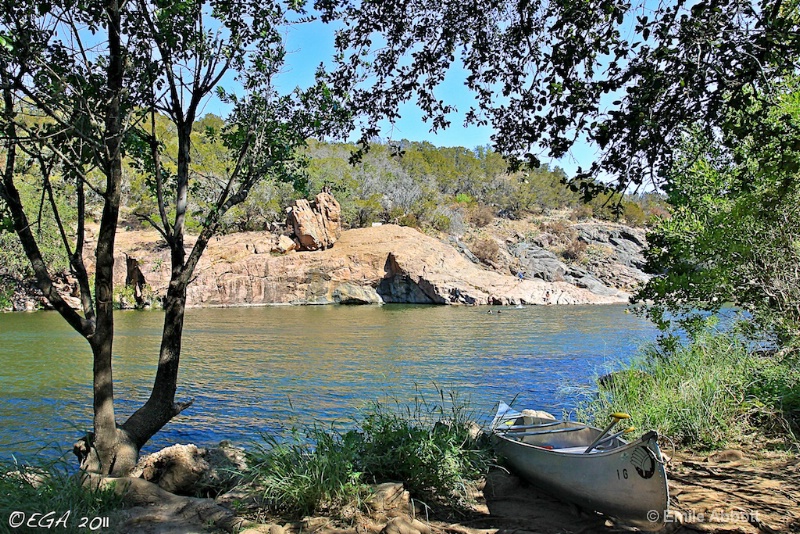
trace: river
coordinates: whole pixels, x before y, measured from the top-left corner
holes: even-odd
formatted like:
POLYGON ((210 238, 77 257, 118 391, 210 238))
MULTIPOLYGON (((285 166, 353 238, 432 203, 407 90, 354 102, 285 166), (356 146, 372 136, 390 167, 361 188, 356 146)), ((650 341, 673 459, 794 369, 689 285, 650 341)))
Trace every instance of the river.
MULTIPOLYGON (((535 406, 559 414, 593 391, 595 377, 628 360, 640 344, 655 337, 655 326, 620 306, 498 307, 476 307, 390 305, 351 307, 340 306, 191 309, 187 314, 177 400, 194 399, 194 404, 153 439, 144 453, 176 442, 210 446, 224 439, 247 446, 262 433, 272 433, 306 418, 347 424, 367 401, 409 402, 418 394, 436 401, 436 387, 459 394, 476 414, 488 414, 494 403, 517 396, 517 406, 535 406)), ((85 341, 54 312, 0 314, 0 460, 30 457, 37 453, 52 457, 65 450, 91 426, 91 353, 85 341)), ((114 371, 117 418, 122 421, 146 399, 154 376, 163 312, 117 312, 114 371)))

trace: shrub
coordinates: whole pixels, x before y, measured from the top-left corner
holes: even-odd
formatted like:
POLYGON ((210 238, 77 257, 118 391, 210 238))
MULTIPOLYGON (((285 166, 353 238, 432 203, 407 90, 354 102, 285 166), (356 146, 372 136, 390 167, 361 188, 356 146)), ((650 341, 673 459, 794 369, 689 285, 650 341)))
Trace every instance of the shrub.
POLYGON ((415 214, 406 214, 399 217, 397 223, 401 226, 406 226, 414 228, 419 228, 419 220, 415 214))
POLYGON ((637 203, 629 201, 625 201, 623 204, 622 216, 629 226, 642 227, 647 223, 648 218, 643 208, 637 203))
POLYGON ((584 257, 588 247, 587 243, 576 238, 565 247, 561 254, 564 259, 571 261, 577 262, 581 261, 584 257))
POLYGON ((449 231, 451 226, 451 218, 443 213, 436 213, 428 220, 433 228, 440 231, 445 232, 449 231))
POLYGON ((585 221, 591 219, 593 214, 592 206, 582 203, 571 211, 569 218, 573 221, 585 221))
POLYGON ((429 502, 447 503, 460 506, 469 500, 468 486, 484 474, 490 462, 490 455, 470 432, 471 424, 466 404, 460 402, 457 396, 451 393, 448 402, 441 391, 441 402, 431 406, 419 398, 413 408, 391 410, 379 403, 373 403, 365 413, 361 427, 364 431, 358 435, 362 440, 359 453, 360 466, 370 478, 370 482, 377 483, 389 480, 401 480, 412 494, 429 502), (449 403, 449 414, 446 408, 449 403))
POLYGON ((470 210, 468 219, 470 223, 479 228, 485 227, 493 221, 495 216, 495 211, 492 207, 485 205, 476 205, 470 210))
POLYGON ((251 455, 249 479, 272 512, 300 516, 322 511, 335 515, 354 507, 359 509, 372 492, 368 484, 400 480, 411 494, 428 502, 461 506, 470 500, 469 488, 483 475, 492 461, 488 447, 484 447, 470 432, 470 413, 454 392, 447 397, 439 390, 440 402, 429 404, 419 396, 413 406, 388 406, 379 402, 369 403, 356 423, 356 428, 343 433, 333 430, 324 431, 315 424, 304 432, 293 431, 287 439, 266 438, 266 446, 261 446, 251 455))
POLYGON ((17 283, 13 278, 0 275, 0 311, 9 310, 13 309, 13 298, 17 283))
POLYGON ((359 505, 368 493, 362 474, 355 467, 355 455, 358 449, 353 445, 351 436, 341 436, 332 430, 326 431, 314 425, 301 434, 296 430, 282 440, 271 436, 263 436, 266 445, 258 445, 249 458, 250 471, 245 476, 256 487, 268 510, 274 513, 298 517, 309 515, 324 509, 334 514, 353 502, 359 505))
POLYGON ((574 241, 577 237, 577 233, 574 228, 564 220, 552 220, 546 222, 541 226, 542 232, 550 234, 555 237, 558 243, 563 245, 567 245, 574 241))
POLYGON ((474 243, 472 247, 472 251, 482 262, 489 263, 496 261, 498 258, 500 249, 498 243, 494 240, 490 238, 483 238, 474 243))
POLYGON ((729 441, 742 441, 756 429, 772 431, 777 428, 787 431, 786 417, 800 408, 800 373, 790 360, 764 359, 749 352, 746 344, 733 334, 707 330, 698 334, 694 340, 678 346, 652 345, 643 348, 625 372, 617 373, 613 381, 598 392, 596 397, 579 404, 578 418, 603 425, 611 412, 621 411, 630 413, 636 426, 642 431, 653 429, 670 438, 678 445, 710 449, 724 447, 729 441))
POLYGON ((455 197, 455 201, 458 203, 468 205, 475 203, 475 198, 470 195, 466 193, 458 193, 455 197))

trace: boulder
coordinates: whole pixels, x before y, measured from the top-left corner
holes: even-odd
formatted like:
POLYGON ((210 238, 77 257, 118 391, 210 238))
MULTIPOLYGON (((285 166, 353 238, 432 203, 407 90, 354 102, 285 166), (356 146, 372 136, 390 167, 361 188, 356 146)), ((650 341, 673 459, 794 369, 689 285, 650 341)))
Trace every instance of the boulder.
POLYGON ((564 275, 568 272, 568 267, 551 252, 539 246, 524 242, 515 245, 510 248, 511 253, 519 260, 519 270, 523 275, 527 279, 538 278, 549 282, 560 281, 564 280, 564 275))
POLYGON ((162 490, 181 495, 215 495, 234 486, 239 480, 238 474, 247 468, 243 449, 232 447, 228 442, 222 442, 219 447, 209 449, 199 448, 192 444, 185 445, 177 444, 143 457, 139 461, 130 476, 136 478, 140 478, 158 485, 162 490))
POLYGON ((392 512, 397 512, 412 513, 413 511, 409 493, 400 482, 385 482, 374 487, 374 493, 367 499, 365 503, 370 510, 381 513, 392 512))
POLYGON ((272 252, 284 254, 297 249, 299 245, 292 239, 286 235, 281 235, 278 239, 276 245, 272 248, 272 252))
POLYGON ((314 200, 310 202, 304 199, 295 200, 289 211, 287 221, 287 227, 292 230, 298 242, 300 250, 311 251, 326 249, 332 247, 341 234, 341 207, 330 193, 322 192, 316 196, 314 200))
POLYGON ((381 304, 383 302, 380 296, 374 288, 350 283, 344 283, 335 288, 332 294, 334 302, 338 304, 352 305, 375 304, 381 304))
POLYGON ((166 448, 142 458, 130 475, 135 478, 140 478, 156 484, 162 489, 171 493, 187 495, 193 493, 195 485, 210 467, 203 457, 201 450, 194 445, 182 445, 178 444, 166 448))

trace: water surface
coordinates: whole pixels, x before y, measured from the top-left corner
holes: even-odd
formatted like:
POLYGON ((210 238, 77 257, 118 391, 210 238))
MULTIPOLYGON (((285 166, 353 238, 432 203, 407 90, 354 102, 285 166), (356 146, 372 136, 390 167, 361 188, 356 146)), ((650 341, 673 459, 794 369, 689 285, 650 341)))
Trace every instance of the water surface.
MULTIPOLYGON (((435 385, 469 399, 474 412, 488 413, 495 402, 518 397, 517 406, 535 406, 557 413, 573 407, 578 399, 592 389, 595 376, 630 358, 641 343, 656 336, 652 324, 627 312, 625 306, 494 307, 491 315, 486 307, 388 305, 353 307, 336 306, 192 309, 187 314, 177 400, 193 398, 195 404, 160 432, 146 450, 174 443, 216 444, 225 438, 247 446, 262 432, 275 432, 305 416, 327 422, 351 422, 355 411, 369 401, 387 397, 410 402, 418 389, 432 400, 436 395, 435 385)), ((91 353, 85 341, 54 312, 0 314, 0 459, 29 456, 39 449, 66 449, 91 426, 91 353)), ((114 371, 117 417, 121 421, 146 400, 155 372, 163 312, 117 312, 114 371)))

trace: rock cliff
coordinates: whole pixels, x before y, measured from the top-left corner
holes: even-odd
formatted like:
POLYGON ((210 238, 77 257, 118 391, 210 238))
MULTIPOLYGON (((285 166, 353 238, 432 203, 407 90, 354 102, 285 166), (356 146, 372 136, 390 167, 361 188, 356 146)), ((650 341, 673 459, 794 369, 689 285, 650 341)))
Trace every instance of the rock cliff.
MULTIPOLYGON (((617 291, 602 295, 563 281, 550 281, 538 278, 524 279, 491 271, 471 262, 451 246, 411 228, 391 225, 345 231, 333 247, 322 250, 279 253, 279 236, 265 232, 226 235, 213 240, 198 267, 188 293, 188 306, 235 306, 281 304, 379 303, 496 304, 569 304, 626 302, 627 294, 617 291)), ((169 275, 169 258, 167 249, 159 244, 158 235, 153 232, 126 232, 118 240, 118 257, 115 265, 115 282, 121 286, 130 275, 125 267, 137 259, 139 272, 156 296, 164 295, 169 275)))

